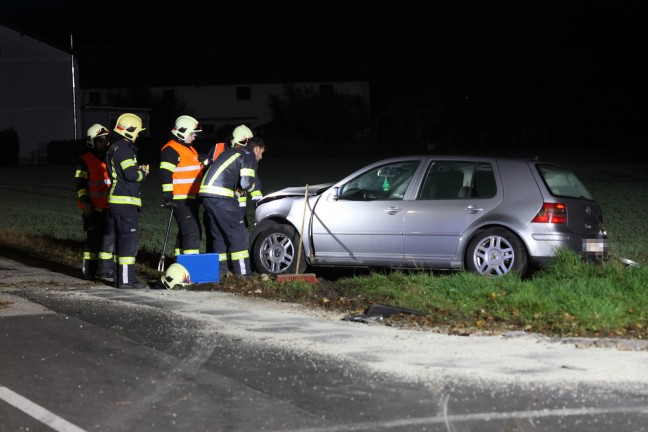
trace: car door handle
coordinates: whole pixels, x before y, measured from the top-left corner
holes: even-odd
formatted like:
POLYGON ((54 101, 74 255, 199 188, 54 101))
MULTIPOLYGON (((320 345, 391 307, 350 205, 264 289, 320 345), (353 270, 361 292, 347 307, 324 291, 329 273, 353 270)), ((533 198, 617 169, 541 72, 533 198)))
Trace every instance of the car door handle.
POLYGON ((393 215, 398 213, 402 213, 403 211, 403 210, 397 207, 391 206, 384 210, 387 214, 393 215))
POLYGON ((468 205, 465 210, 470 213, 474 214, 481 211, 484 211, 484 209, 479 206, 475 205, 468 205))

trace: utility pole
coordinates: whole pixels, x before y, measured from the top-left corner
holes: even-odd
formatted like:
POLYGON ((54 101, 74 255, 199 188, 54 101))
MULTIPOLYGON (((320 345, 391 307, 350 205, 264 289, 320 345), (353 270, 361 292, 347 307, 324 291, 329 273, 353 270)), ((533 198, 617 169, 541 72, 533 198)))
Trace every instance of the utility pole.
POLYGON ((77 115, 76 92, 76 87, 75 66, 74 53, 73 40, 73 36, 71 33, 70 38, 71 62, 72 84, 73 111, 73 120, 74 140, 77 140, 78 136, 77 135, 77 115))

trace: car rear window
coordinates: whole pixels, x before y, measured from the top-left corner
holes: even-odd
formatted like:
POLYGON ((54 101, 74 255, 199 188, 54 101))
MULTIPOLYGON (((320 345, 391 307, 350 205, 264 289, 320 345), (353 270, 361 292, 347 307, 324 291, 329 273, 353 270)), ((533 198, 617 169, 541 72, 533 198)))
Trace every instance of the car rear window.
POLYGON ((556 196, 575 198, 583 198, 593 200, 592 196, 585 186, 573 172, 566 167, 544 164, 536 164, 537 168, 545 184, 551 193, 556 196))

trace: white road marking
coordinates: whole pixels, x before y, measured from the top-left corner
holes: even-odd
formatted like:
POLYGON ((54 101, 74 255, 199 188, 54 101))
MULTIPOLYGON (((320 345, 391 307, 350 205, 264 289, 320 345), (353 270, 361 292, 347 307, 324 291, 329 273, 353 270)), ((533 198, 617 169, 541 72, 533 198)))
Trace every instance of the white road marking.
POLYGON ((32 417, 46 425, 52 429, 59 432, 86 432, 85 430, 80 428, 40 406, 34 403, 4 386, 0 386, 0 399, 17 408, 32 417))

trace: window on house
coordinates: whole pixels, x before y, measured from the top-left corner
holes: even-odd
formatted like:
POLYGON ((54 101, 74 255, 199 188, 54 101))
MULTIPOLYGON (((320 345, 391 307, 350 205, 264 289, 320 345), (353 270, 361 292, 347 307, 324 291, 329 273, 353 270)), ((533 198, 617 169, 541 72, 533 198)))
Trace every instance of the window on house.
POLYGON ((95 106, 99 106, 102 104, 101 101, 101 92, 95 91, 93 91, 89 93, 89 104, 95 106))
POLYGON ((251 88, 246 86, 247 87, 236 87, 236 100, 251 100, 251 88))
POLYGON ((163 90, 162 94, 162 98, 164 101, 171 102, 175 101, 175 90, 171 89, 166 89, 168 90, 163 90))

